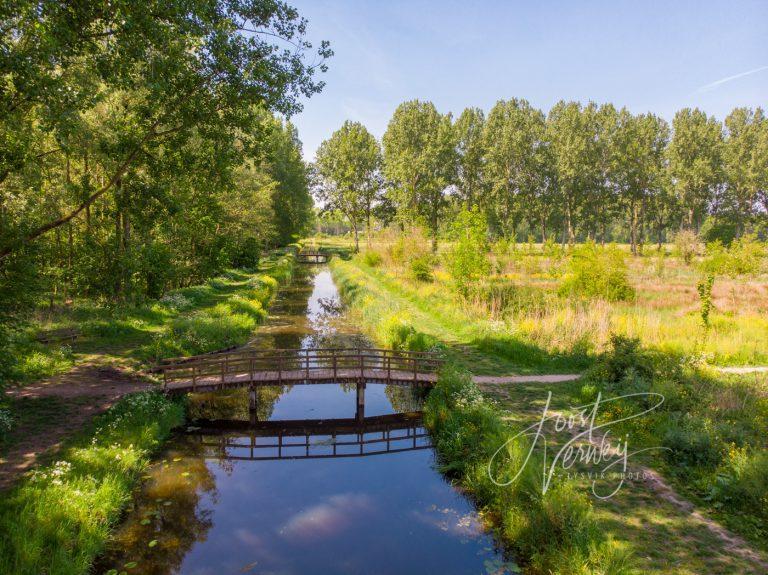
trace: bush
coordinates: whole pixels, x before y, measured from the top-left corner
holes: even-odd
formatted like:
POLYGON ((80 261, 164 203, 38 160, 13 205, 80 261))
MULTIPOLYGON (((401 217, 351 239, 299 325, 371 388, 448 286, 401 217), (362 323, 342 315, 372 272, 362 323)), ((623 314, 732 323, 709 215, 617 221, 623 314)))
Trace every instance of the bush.
POLYGON ((410 275, 417 281, 424 282, 432 282, 434 278, 433 275, 433 257, 427 254, 424 254, 411 258, 409 264, 410 275))
POLYGON ((624 260, 624 254, 614 247, 604 249, 591 242, 575 248, 568 263, 568 272, 562 282, 559 291, 561 295, 569 296, 578 295, 593 298, 601 298, 611 301, 624 301, 634 299, 636 290, 629 283, 626 264, 624 260))
POLYGON ((694 257, 698 256, 702 251, 701 243, 696 233, 690 230, 680 230, 674 237, 675 253, 683 259, 686 264, 691 264, 694 257))
POLYGON ((432 337, 417 330, 412 324, 407 316, 403 314, 392 314, 382 322, 380 330, 380 338, 390 347, 395 350, 423 351, 427 351, 435 348, 437 341, 432 337))
POLYGON ((383 259, 380 253, 375 251, 369 250, 362 254, 362 260, 364 264, 370 267, 377 267, 381 264, 383 259))
POLYGON ((488 253, 487 227, 485 218, 476 207, 471 210, 462 210, 458 215, 451 228, 451 236, 454 240, 453 245, 446 255, 446 266, 452 277, 457 290, 464 298, 468 295, 470 286, 490 273, 491 269, 491 264, 488 253))
POLYGON ((731 277, 742 275, 754 275, 759 273, 765 257, 765 246, 753 236, 745 236, 733 242, 727 249, 720 241, 711 242, 706 249, 706 257, 702 264, 703 271, 708 275, 725 275, 731 277))
POLYGON ((733 449, 729 455, 728 461, 717 477, 717 481, 710 492, 710 498, 721 504, 735 507, 747 511, 759 517, 764 521, 768 521, 768 453, 764 451, 750 453, 745 449, 733 449))
POLYGON ((710 421, 695 417, 686 416, 679 419, 671 419, 663 439, 663 446, 671 449, 665 453, 668 461, 673 464, 676 470, 685 472, 687 468, 703 467, 708 468, 715 468, 723 459, 724 445, 716 436, 710 421))

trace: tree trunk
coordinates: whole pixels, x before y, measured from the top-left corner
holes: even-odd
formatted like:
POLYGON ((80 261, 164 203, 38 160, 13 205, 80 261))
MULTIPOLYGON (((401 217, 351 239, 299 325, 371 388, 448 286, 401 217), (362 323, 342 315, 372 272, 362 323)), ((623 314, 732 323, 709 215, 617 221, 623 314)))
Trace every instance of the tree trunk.
POLYGON ((630 241, 631 251, 632 255, 637 255, 637 217, 636 202, 633 197, 630 202, 630 241))

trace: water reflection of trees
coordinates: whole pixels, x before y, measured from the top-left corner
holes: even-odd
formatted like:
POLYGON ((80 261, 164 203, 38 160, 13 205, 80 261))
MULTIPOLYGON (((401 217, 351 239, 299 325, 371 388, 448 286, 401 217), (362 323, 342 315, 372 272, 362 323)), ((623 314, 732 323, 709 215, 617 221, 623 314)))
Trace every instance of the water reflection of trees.
MULTIPOLYGON (((187 407, 189 419, 194 420, 206 419, 211 420, 249 420, 249 408, 248 389, 239 389, 225 390, 207 393, 190 394, 187 407)), ((264 421, 270 418, 273 412, 275 405, 280 397, 289 390, 291 386, 261 386, 256 388, 257 398, 257 416, 260 421, 264 421)))
POLYGON ((135 497, 135 503, 121 527, 115 532, 102 563, 108 573, 109 568, 122 572, 127 564, 137 563, 129 572, 133 575, 163 575, 178 572, 185 557, 196 543, 204 540, 212 526, 212 509, 204 504, 204 497, 215 503, 217 495, 214 477, 202 456, 203 447, 191 437, 181 437, 179 448, 167 451, 164 459, 151 467, 139 493, 135 497))
POLYGON ((385 389, 385 393, 395 411, 400 413, 417 412, 422 410, 425 397, 427 392, 426 389, 410 386, 403 386, 387 385, 385 389))

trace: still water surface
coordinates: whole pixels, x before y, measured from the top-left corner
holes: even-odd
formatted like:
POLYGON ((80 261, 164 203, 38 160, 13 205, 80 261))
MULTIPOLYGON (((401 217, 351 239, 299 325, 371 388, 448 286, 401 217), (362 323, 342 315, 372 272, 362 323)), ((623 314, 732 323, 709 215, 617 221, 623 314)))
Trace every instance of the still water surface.
MULTIPOLYGON (((190 416, 199 419, 175 435, 145 476, 134 503, 102 563, 102 571, 116 570, 134 574, 262 574, 266 575, 503 574, 516 572, 513 564, 505 562, 490 536, 482 531, 470 501, 453 489, 435 469, 435 456, 418 414, 422 400, 407 388, 368 383, 365 396, 365 422, 362 429, 353 424, 356 413, 356 386, 324 385, 277 386, 259 390, 259 422, 255 428, 249 425, 245 390, 191 397, 190 416)), ((267 321, 251 344, 260 348, 301 348, 371 345, 345 318, 329 271, 324 267, 304 266, 290 285, 282 289, 267 321)))

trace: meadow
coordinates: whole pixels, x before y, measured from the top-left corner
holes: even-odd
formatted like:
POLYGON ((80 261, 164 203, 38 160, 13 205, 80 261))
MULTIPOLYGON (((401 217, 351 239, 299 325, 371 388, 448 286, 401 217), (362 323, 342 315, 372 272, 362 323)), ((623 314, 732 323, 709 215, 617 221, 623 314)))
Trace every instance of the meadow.
MULTIPOLYGON (((665 396, 664 405, 643 417, 616 424, 616 435, 628 434, 635 449, 655 448, 634 461, 640 468, 658 471, 684 505, 666 500, 643 483, 633 483, 610 500, 590 500, 584 519, 612 538, 613 559, 624 565, 623 550, 634 549, 634 560, 625 562, 646 573, 760 573, 764 566, 745 557, 716 536, 707 521, 718 522, 764 551, 768 520, 766 469, 768 426, 768 380, 764 373, 726 374, 719 368, 767 365, 766 293, 765 256, 754 257, 756 243, 729 248, 698 246, 692 255, 679 246, 647 247, 643 256, 632 257, 625 246, 578 245, 570 249, 553 244, 495 244, 479 255, 476 249, 464 254, 454 241, 441 243, 435 255, 419 233, 386 236, 350 261, 333 261, 332 270, 346 301, 372 336, 391 347, 440 350, 460 370, 489 375, 565 373, 583 374, 579 380, 565 384, 484 385, 482 392, 512 429, 539 416, 549 390, 557 410, 595 402, 598 392, 604 397, 651 393, 665 396), (483 273, 457 275, 457 258, 469 270, 474 257, 483 273), (704 520, 695 519, 687 505, 700 511, 704 520)), ((490 489, 474 468, 473 456, 488 457, 487 446, 470 438, 463 455, 449 444, 462 434, 455 427, 442 442, 442 425, 432 425, 449 471, 470 466, 455 479, 474 494, 502 535, 508 530, 502 510, 521 506, 490 489)), ((643 411, 650 405, 646 394, 614 402, 600 412, 599 421, 609 423, 643 411)), ((565 507, 579 509, 579 497, 590 490, 590 481, 578 477, 564 481, 574 496, 565 507)), ((544 558, 527 553, 529 572, 579 572, 573 567, 536 567, 544 558)), ((512 546, 526 538, 513 531, 512 546)), ((578 562, 578 549, 568 556, 578 562)), ((484 427, 470 422, 470 430, 484 427)))

